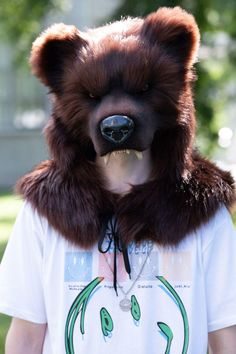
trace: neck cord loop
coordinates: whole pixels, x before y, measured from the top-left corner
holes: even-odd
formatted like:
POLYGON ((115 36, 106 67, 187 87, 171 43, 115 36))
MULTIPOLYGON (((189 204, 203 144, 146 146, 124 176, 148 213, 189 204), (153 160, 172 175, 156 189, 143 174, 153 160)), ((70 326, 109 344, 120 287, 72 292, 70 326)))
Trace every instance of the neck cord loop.
POLYGON ((118 230, 117 223, 117 219, 114 215, 113 217, 105 217, 102 225, 101 236, 98 243, 98 248, 99 252, 103 253, 107 253, 110 249, 113 241, 114 245, 114 263, 113 282, 113 286, 117 296, 118 296, 117 287, 117 251, 118 251, 122 252, 123 256, 124 263, 126 271, 129 275, 129 278, 131 278, 131 269, 126 245, 120 240, 118 230), (104 249, 104 245, 105 241, 109 241, 105 248, 104 249))

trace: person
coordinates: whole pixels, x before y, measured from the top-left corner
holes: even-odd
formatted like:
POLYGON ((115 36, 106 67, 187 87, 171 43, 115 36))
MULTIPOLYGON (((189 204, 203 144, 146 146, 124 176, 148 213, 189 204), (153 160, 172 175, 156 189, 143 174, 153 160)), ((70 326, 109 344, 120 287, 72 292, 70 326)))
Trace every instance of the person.
POLYGON ((73 26, 55 25, 41 35, 33 47, 31 62, 34 72, 53 92, 53 113, 45 131, 53 159, 42 163, 22 179, 19 185, 25 200, 16 222, 0 267, 0 311, 13 317, 6 341, 6 354, 116 354, 120 353, 151 354, 206 354, 208 343, 212 354, 236 354, 236 235, 228 209, 234 199, 233 179, 230 175, 199 155, 193 148, 195 120, 191 90, 193 77, 191 68, 195 61, 199 38, 198 29, 193 17, 177 7, 173 9, 163 8, 143 19, 126 19, 83 34, 73 26), (112 81, 108 89, 100 85, 112 81))
MULTIPOLYGON (((84 264, 78 262, 80 255, 64 241, 59 239, 46 220, 42 217, 25 202, 15 225, 0 267, 0 311, 13 317, 6 341, 6 349, 5 354, 28 354, 57 353, 57 347, 64 348, 64 335, 56 345, 54 337, 49 342, 46 337, 62 335, 64 330, 63 323, 62 307, 69 311, 69 305, 72 301, 71 293, 77 292, 88 276, 89 268, 89 257, 83 251, 84 264), (77 273, 75 266, 79 267, 84 274, 83 276, 77 273), (49 328, 53 328, 54 335, 48 331, 48 320, 49 328), (68 283, 68 289, 63 289, 63 276, 64 286, 68 283), (54 348, 47 347, 50 343, 54 348)), ((193 331, 195 338, 191 338, 188 354, 205 354, 197 349, 198 342, 205 342, 204 332, 209 332, 209 353, 216 354, 236 354, 236 234, 228 211, 223 207, 212 220, 197 232, 196 237, 189 238, 179 247, 177 252, 163 253, 153 247, 152 243, 148 244, 152 252, 151 258, 147 246, 142 249, 136 247, 135 251, 137 256, 148 259, 149 265, 136 285, 140 287, 138 296, 143 286, 153 287, 153 281, 150 277, 151 270, 155 271, 155 266, 154 256, 159 252, 158 256, 164 264, 161 274, 166 274, 167 279, 176 279, 175 287, 188 308, 192 306, 185 296, 187 292, 191 292, 191 301, 195 301, 194 307, 189 314, 190 336, 193 331), (197 264, 191 265, 189 249, 197 264), (191 280, 194 276, 196 285, 192 286, 191 280)), ((121 180, 124 188, 128 186, 129 182, 132 177, 124 172, 123 178, 112 179, 113 187, 121 188, 121 180)), ((176 317, 181 317, 176 310, 176 300, 169 301, 171 294, 164 299, 163 293, 157 302, 161 301, 164 307, 173 305, 172 310, 176 317)), ((86 331, 91 331, 95 332, 96 322, 98 316, 92 306, 93 323, 86 331)), ((108 296, 111 296, 111 286, 106 285, 106 292, 101 295, 107 297, 105 303, 109 306, 108 296)), ((94 346, 90 345, 89 354, 96 354, 96 345, 100 345, 96 338, 94 346)), ((104 262, 98 273, 107 276, 110 281, 109 269, 104 271, 104 262)), ((181 318, 177 322, 180 332, 183 331, 181 318)), ((160 310, 157 305, 157 310, 152 308, 152 313, 157 315, 160 310)), ((170 321, 173 332, 177 334, 177 329, 170 321)), ((130 252, 133 262, 135 259, 135 253, 130 252)), ((119 268, 124 278, 124 273, 119 262, 119 268)), ((117 162, 111 168, 119 169, 117 162)), ((97 302, 102 301, 97 295, 97 302)))

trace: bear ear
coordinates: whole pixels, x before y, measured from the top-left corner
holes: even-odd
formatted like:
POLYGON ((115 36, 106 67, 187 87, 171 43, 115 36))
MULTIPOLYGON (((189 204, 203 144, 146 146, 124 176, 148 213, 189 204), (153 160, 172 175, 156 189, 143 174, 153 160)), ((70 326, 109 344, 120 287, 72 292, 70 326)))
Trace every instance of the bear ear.
POLYGON ((87 43, 86 40, 81 37, 81 34, 77 28, 73 26, 66 25, 62 24, 55 24, 50 27, 37 38, 33 44, 31 53, 30 62, 33 74, 36 76, 47 86, 54 92, 60 91, 61 84, 66 61, 76 56, 79 48, 87 43))
POLYGON ((185 67, 189 68, 196 62, 200 39, 200 35, 198 27, 193 16, 179 7, 169 8, 164 7, 147 16, 142 27, 142 33, 153 45, 158 44, 164 47, 173 58, 180 64, 184 64, 185 67))

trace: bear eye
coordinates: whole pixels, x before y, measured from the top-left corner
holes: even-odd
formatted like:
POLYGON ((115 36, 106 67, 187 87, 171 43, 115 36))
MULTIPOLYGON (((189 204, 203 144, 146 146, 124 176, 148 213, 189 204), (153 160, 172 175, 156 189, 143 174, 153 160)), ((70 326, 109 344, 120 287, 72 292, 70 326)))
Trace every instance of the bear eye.
POLYGON ((87 94, 89 98, 95 101, 95 100, 98 101, 101 99, 101 96, 93 93, 91 92, 90 92, 87 94))
POLYGON ((144 85, 141 91, 143 92, 147 92, 150 88, 150 83, 149 85, 148 83, 144 85))

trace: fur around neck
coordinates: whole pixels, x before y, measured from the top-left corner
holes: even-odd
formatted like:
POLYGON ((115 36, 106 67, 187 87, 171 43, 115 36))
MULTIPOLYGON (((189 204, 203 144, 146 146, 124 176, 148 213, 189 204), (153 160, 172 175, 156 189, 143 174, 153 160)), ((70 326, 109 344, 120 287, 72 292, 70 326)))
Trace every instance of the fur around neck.
POLYGON ((173 179, 164 174, 138 186, 134 186, 127 195, 120 197, 107 191, 103 179, 97 166, 92 162, 81 163, 80 167, 73 171, 66 173, 60 169, 53 159, 42 163, 32 172, 23 177, 17 184, 16 189, 38 212, 48 220, 49 224, 54 228, 65 238, 74 244, 85 248, 89 248, 98 241, 102 227, 102 223, 105 217, 115 214, 118 220, 118 228, 120 236, 126 244, 133 240, 138 242, 144 239, 150 239, 161 245, 177 245, 189 233, 194 231, 211 218, 223 204, 228 208, 235 202, 234 181, 230 174, 218 168, 211 162, 194 153, 191 170, 186 178, 173 179))

